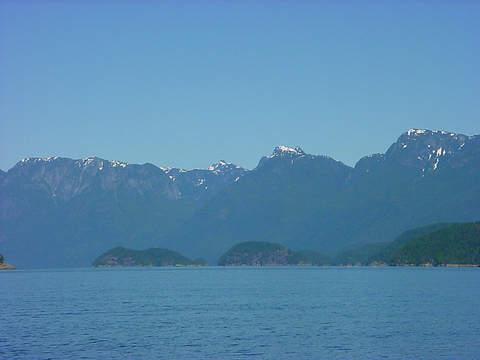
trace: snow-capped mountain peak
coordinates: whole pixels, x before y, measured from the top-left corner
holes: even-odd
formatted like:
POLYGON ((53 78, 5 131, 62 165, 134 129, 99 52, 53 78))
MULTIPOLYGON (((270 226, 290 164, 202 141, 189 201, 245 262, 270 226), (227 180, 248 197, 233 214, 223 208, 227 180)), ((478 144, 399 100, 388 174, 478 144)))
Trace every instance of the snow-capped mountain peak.
POLYGON ((393 159, 401 164, 417 168, 423 173, 430 170, 435 172, 444 161, 448 161, 464 150, 464 146, 474 140, 474 137, 470 137, 465 135, 439 130, 415 129, 410 129, 404 133, 398 138, 397 142, 393 144, 386 153, 387 159, 393 159))
POLYGON ((213 171, 218 170, 232 164, 229 163, 223 160, 221 160, 217 163, 215 163, 209 166, 208 169, 209 171, 213 171))
POLYGON ((45 163, 52 162, 60 158, 56 156, 54 157, 47 157, 43 158, 37 157, 30 157, 24 158, 20 160, 19 164, 23 164, 40 163, 45 163))
POLYGON ((273 153, 267 158, 271 158, 277 156, 283 156, 287 155, 292 156, 302 156, 307 154, 298 146, 294 148, 288 146, 282 145, 275 147, 273 153))
POLYGON ((410 129, 405 133, 409 136, 416 136, 427 133, 430 130, 420 129, 410 129))
POLYGON ((209 166, 207 170, 212 171, 217 174, 217 173, 228 170, 238 169, 242 169, 241 167, 232 163, 226 162, 225 160, 221 160, 217 163, 215 163, 209 166))
POLYGON ((109 168, 126 168, 128 165, 128 163, 122 161, 114 160, 105 160, 95 156, 93 157, 89 157, 77 160, 76 161, 77 166, 80 168, 95 168, 101 171, 102 170, 106 167, 109 168))
POLYGON ((419 129, 409 129, 402 135, 412 136, 431 135, 447 135, 453 137, 457 136, 457 134, 441 130, 437 130, 419 129))
POLYGON ((112 167, 120 167, 125 168, 128 164, 128 163, 120 161, 114 160, 113 160, 109 161, 109 162, 112 167))

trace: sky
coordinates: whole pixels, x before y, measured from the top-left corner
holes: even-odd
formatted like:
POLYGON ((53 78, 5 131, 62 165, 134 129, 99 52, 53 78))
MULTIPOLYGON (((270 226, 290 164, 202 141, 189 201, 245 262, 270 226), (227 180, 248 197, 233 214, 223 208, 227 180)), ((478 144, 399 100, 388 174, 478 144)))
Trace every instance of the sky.
POLYGON ((22 158, 57 156, 76 158, 96 156, 106 159, 184 168, 205 168, 221 159, 252 169, 278 145, 301 146, 306 153, 327 155, 351 165, 367 154, 383 152, 404 132, 411 128, 445 130, 469 135, 480 134, 480 1, 308 1, 304 0, 180 1, 52 1, 2 0, 0 4, 0 169, 7 170, 22 158))

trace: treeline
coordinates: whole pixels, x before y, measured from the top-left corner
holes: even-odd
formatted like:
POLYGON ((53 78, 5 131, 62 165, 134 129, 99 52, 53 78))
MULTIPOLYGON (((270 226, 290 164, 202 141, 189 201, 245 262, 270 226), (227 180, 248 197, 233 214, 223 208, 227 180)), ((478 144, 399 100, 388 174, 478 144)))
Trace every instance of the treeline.
POLYGON ((480 265, 480 222, 475 223, 461 224, 455 224, 451 226, 435 232, 421 236, 407 243, 393 254, 390 260, 390 264, 394 265, 409 264, 416 265, 429 264, 434 266, 451 264, 466 265, 480 265))
POLYGON ((248 241, 237 244, 220 257, 217 265, 224 266, 235 266, 244 265, 257 266, 280 265, 328 265, 331 260, 329 257, 314 251, 307 250, 299 251, 293 251, 279 244, 261 241, 248 241))
POLYGON ((192 260, 175 251, 159 248, 154 248, 143 250, 137 250, 120 247, 116 247, 103 254, 93 262, 93 266, 98 267, 118 267, 141 266, 171 266, 206 265, 206 261, 203 259, 196 259, 192 260))
POLYGON ((339 254, 331 263, 338 265, 388 265, 392 266, 405 265, 427 265, 438 266, 451 264, 462 265, 480 265, 480 222, 458 224, 440 223, 407 231, 390 243, 368 245, 339 254))
MULTIPOLYGON (((272 265, 331 265, 335 266, 364 265, 387 265, 391 266, 412 265, 416 266, 423 265, 435 266, 450 265, 480 265, 480 222, 462 224, 440 223, 414 229, 403 233, 392 242, 388 243, 376 243, 343 252, 332 258, 317 252, 308 250, 294 251, 279 244, 260 241, 249 241, 237 244, 220 257, 218 264, 222 266, 237 265, 265 266, 272 265)), ((93 265, 100 267, 129 266, 145 266, 206 265, 205 260, 201 259, 192 260, 177 252, 166 249, 155 248, 144 250, 134 250, 121 247, 117 247, 105 253, 95 260, 93 265)), ((0 263, 4 259, 0 254, 0 263)))

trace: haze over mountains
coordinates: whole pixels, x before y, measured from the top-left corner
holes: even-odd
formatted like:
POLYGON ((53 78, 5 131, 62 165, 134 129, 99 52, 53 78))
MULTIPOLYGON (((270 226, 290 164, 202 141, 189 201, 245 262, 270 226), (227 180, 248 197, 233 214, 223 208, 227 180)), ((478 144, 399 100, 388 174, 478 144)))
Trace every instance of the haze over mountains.
POLYGON ((412 129, 401 135, 384 154, 369 155, 360 159, 353 168, 329 157, 306 154, 301 148, 276 147, 271 155, 263 157, 255 169, 250 170, 222 161, 205 170, 189 170, 160 168, 151 164, 135 165, 93 157, 79 160, 53 157, 23 159, 7 172, 0 172, 0 252, 19 268, 89 266, 98 255, 116 246, 138 249, 157 247, 172 249, 192 258, 203 257, 213 263, 234 244, 245 241, 267 241, 279 243, 294 250, 310 249, 331 255, 339 251, 370 243, 389 241, 405 230, 437 222, 462 222, 479 220, 480 214, 480 135, 470 136, 439 131, 412 129))

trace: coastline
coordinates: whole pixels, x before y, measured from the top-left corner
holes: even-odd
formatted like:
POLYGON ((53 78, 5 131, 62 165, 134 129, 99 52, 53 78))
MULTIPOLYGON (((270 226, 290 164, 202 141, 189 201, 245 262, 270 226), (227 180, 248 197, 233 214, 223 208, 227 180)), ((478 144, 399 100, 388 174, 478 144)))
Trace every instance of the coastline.
POLYGON ((7 263, 1 263, 0 266, 0 270, 12 270, 16 269, 16 267, 7 263))
POLYGON ((399 264, 387 265, 385 266, 400 267, 469 267, 467 268, 476 267, 480 267, 480 265, 478 264, 436 264, 427 263, 423 264, 399 264))

